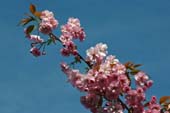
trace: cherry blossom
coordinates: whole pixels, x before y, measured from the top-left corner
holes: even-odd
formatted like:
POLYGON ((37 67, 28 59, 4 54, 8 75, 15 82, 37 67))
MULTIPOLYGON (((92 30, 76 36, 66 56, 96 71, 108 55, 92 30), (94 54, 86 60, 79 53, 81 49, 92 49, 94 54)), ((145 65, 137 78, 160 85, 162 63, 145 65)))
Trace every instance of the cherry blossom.
POLYGON ((66 33, 68 37, 68 34, 70 38, 72 38, 77 39, 77 38, 81 41, 83 41, 85 39, 85 35, 86 36, 84 31, 80 24, 80 22, 78 18, 72 18, 74 17, 70 18, 69 17, 67 24, 61 26, 61 30, 63 37, 64 37, 66 33))
MULTIPOLYGON (((92 47, 86 50, 86 57, 84 58, 79 54, 77 46, 74 41, 75 40, 84 41, 86 36, 84 29, 81 25, 79 19, 72 17, 68 19, 67 23, 61 26, 61 35, 58 37, 52 33, 55 28, 58 27, 58 20, 55 19, 53 12, 46 10, 42 11, 40 16, 35 17, 33 8, 31 11, 34 17, 23 19, 26 20, 32 19, 39 24, 37 24, 38 31, 38 35, 30 34, 36 27, 32 25, 28 27, 24 30, 26 36, 31 42, 31 47, 30 52, 33 56, 37 57, 42 55, 46 55, 45 47, 50 45, 52 42, 57 45, 56 41, 60 42, 62 46, 60 50, 61 55, 68 57, 72 55, 76 60, 70 63, 62 62, 60 65, 62 70, 67 77, 69 83, 74 87, 86 95, 80 97, 80 101, 83 106, 88 109, 93 113, 122 113, 126 111, 129 113, 169 113, 169 102, 166 109, 161 108, 163 104, 159 105, 155 96, 152 96, 151 100, 147 101, 146 95, 146 91, 153 85, 153 82, 145 72, 136 68, 140 65, 134 65, 133 63, 129 63, 123 64, 117 59, 115 55, 108 55, 108 48, 107 44, 99 43, 92 47), (83 72, 73 66, 77 63, 83 63, 87 64, 86 70, 87 71, 83 72), (43 34, 48 35, 50 38, 46 40, 40 37, 39 32, 43 34)), ((23 25, 28 24, 24 21, 23 25)))
POLYGON ((107 45, 102 43, 98 43, 98 45, 97 43, 95 47, 91 47, 90 49, 86 50, 87 58, 88 61, 96 63, 101 63, 101 62, 106 55, 107 53, 107 45))
POLYGON ((39 31, 43 33, 43 34, 47 34, 51 33, 53 29, 54 29, 58 26, 58 22, 54 17, 54 16, 53 12, 51 12, 47 10, 41 12, 41 16, 40 17, 42 21, 41 22, 39 25, 39 31))
POLYGON ((28 38, 32 41, 36 43, 40 43, 44 42, 44 39, 40 38, 40 36, 36 35, 29 35, 28 38))
POLYGON ((40 56, 41 54, 41 53, 38 48, 34 47, 33 46, 30 50, 30 54, 31 53, 36 57, 40 56))

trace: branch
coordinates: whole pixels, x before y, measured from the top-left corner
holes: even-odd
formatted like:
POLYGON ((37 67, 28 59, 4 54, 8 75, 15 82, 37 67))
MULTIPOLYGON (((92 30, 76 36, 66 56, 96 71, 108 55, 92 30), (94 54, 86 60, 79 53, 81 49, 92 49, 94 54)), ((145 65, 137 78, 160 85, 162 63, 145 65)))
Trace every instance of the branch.
MULTIPOLYGON (((62 41, 58 38, 60 37, 58 37, 52 33, 51 34, 50 32, 49 37, 53 40, 54 44, 56 40, 60 42, 61 43, 64 48, 66 46, 64 45, 63 45, 62 41)), ((87 61, 78 53, 77 52, 77 57, 78 57, 87 64, 89 68, 92 68, 92 65, 87 61)))
POLYGON ((128 107, 119 97, 118 100, 122 105, 123 106, 127 109, 128 113, 132 113, 131 109, 129 108, 128 107))

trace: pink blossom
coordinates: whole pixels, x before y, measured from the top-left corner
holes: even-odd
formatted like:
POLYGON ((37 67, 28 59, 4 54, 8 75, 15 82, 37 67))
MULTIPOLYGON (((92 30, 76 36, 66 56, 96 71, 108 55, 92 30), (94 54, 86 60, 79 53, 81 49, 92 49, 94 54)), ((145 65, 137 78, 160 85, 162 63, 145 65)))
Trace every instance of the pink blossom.
POLYGON ((157 100, 155 96, 152 96, 151 100, 150 101, 147 106, 149 108, 144 112, 147 113, 160 113, 161 107, 158 103, 157 105, 157 100))
POLYGON ((134 89, 127 92, 127 94, 125 98, 126 98, 126 102, 129 106, 136 107, 136 106, 140 107, 142 102, 145 100, 145 93, 142 88, 138 87, 137 90, 134 90, 134 89))
MULTIPOLYGON (((111 55, 106 57, 106 55, 107 51, 106 52, 107 47, 101 43, 100 44, 87 50, 88 52, 87 56, 94 64, 91 69, 90 69, 86 72, 88 73, 82 74, 77 70, 69 68, 65 63, 61 66, 64 73, 68 76, 68 80, 73 86, 77 88, 81 91, 87 92, 86 96, 81 97, 81 102, 86 108, 90 109, 92 113, 123 113, 124 109, 121 104, 112 104, 108 106, 100 107, 96 108, 95 104, 92 102, 98 102, 98 100, 96 100, 99 95, 106 99, 108 101, 117 100, 121 94, 125 95, 126 104, 133 109, 133 113, 159 113, 159 107, 156 102, 157 101, 153 98, 148 107, 148 109, 145 109, 144 103, 146 99, 145 94, 146 89, 147 89, 151 86, 153 81, 148 79, 150 78, 143 72, 142 71, 138 73, 134 76, 137 85, 137 89, 131 87, 130 85, 130 81, 126 72, 126 67, 122 64, 119 61, 116 57, 111 55), (97 57, 101 57, 100 61, 96 60, 97 57), (105 60, 104 57, 105 57, 107 58, 105 60)), ((65 44, 66 48, 68 48, 69 53, 71 53, 69 50, 73 50, 74 46, 66 41, 65 44)))
POLYGON ((46 18, 53 18, 54 16, 53 12, 47 11, 49 10, 45 10, 41 12, 41 16, 40 17, 41 19, 46 18))
POLYGON ((71 17, 70 19, 69 17, 67 24, 71 25, 73 27, 78 26, 76 27, 80 27, 80 22, 78 18, 75 18, 71 17))
POLYGON ((58 21, 54 18, 54 14, 51 12, 47 10, 43 11, 42 11, 41 15, 40 19, 41 17, 41 23, 39 25, 39 31, 43 33, 43 34, 47 34, 51 33, 53 29, 55 29, 58 25, 58 21))
POLYGON ((71 37, 70 33, 63 33, 60 37, 60 39, 65 46, 65 43, 72 41, 72 35, 71 37))
POLYGON ((41 43, 45 41, 41 38, 39 37, 41 36, 35 35, 29 35, 28 38, 32 41, 37 43, 41 43))
POLYGON ((86 35, 85 34, 84 30, 83 29, 80 25, 80 22, 78 18, 69 18, 67 24, 62 26, 61 25, 61 30, 62 34, 66 33, 70 35, 71 37, 77 39, 78 37, 80 41, 83 41, 84 40, 86 35))
POLYGON ((134 77, 136 81, 136 84, 139 86, 143 87, 144 91, 145 90, 151 87, 153 83, 153 82, 151 79, 150 81, 148 75, 147 75, 143 72, 141 71, 137 73, 134 77))
POLYGON ((75 44, 71 41, 66 42, 64 44, 64 48, 60 49, 62 50, 60 51, 63 56, 69 56, 71 54, 75 56, 76 56, 78 52, 77 51, 75 44))
MULTIPOLYGON (((38 30, 42 33, 48 35, 50 34, 50 37, 54 39, 54 38, 61 42, 63 47, 60 51, 63 56, 68 56, 72 55, 76 58, 80 58, 79 60, 83 61, 89 66, 86 71, 87 72, 81 73, 79 69, 71 68, 67 63, 61 63, 61 69, 66 75, 69 83, 71 83, 73 87, 77 88, 80 92, 85 92, 86 95, 81 97, 80 101, 83 105, 93 113, 123 113, 124 111, 136 113, 161 113, 161 105, 158 104, 155 96, 152 96, 151 101, 146 101, 146 90, 152 86, 153 82, 145 72, 140 71, 134 75, 132 73, 138 66, 131 63, 127 65, 122 64, 114 55, 107 56, 107 45, 102 43, 97 43, 94 47, 90 47, 86 52, 86 58, 81 57, 78 52, 76 44, 75 45, 74 40, 79 39, 77 40, 82 41, 85 39, 86 35, 83 27, 82 27, 78 18, 69 18, 66 24, 61 26, 61 35, 59 38, 56 36, 53 37, 52 31, 59 25, 58 20, 55 19, 53 12, 47 11, 49 10, 45 10, 41 12, 40 19, 36 21, 38 24, 38 30), (131 83, 135 81, 135 84, 131 83), (125 99, 122 102, 121 99, 125 99)), ((30 52, 36 57, 41 55, 45 55, 45 48, 51 40, 44 41, 39 35, 31 35, 28 28, 24 30, 24 31, 28 39, 34 43, 31 44, 32 48, 31 47, 30 52), (41 53, 41 48, 43 48, 41 53)), ((164 113, 169 113, 168 109, 170 108, 168 104, 166 109, 162 109, 164 113)), ((29 19, 32 19, 31 15, 29 19)))
POLYGON ((70 51, 66 48, 62 48, 60 51, 63 56, 69 56, 70 55, 70 51))
POLYGON ((93 62, 97 63, 101 63, 101 62, 106 55, 107 53, 107 45, 102 43, 98 43, 98 45, 97 43, 95 47, 91 47, 90 49, 86 50, 87 58, 87 60, 93 62))
POLYGON ((64 56, 75 55, 73 56, 77 55, 78 51, 77 52, 77 48, 73 41, 73 39, 75 39, 79 38, 80 41, 83 41, 85 37, 85 33, 82 28, 81 28, 79 19, 75 18, 69 18, 67 24, 62 26, 61 25, 61 29, 62 35, 61 33, 60 39, 62 43, 64 46, 63 50, 62 48, 61 50, 61 54, 64 56))
POLYGON ((135 80, 138 82, 141 82, 141 86, 142 84, 142 83, 148 80, 150 78, 143 72, 142 71, 138 72, 135 76, 135 80))
POLYGON ((152 80, 148 80, 146 83, 146 87, 149 88, 153 85, 153 81, 152 80))
POLYGON ((110 55, 108 56, 107 56, 105 61, 103 61, 105 62, 101 64, 100 67, 99 71, 101 72, 105 72, 104 73, 109 75, 110 74, 112 73, 117 74, 124 74, 126 71, 126 69, 124 65, 120 63, 118 59, 115 58, 117 57, 110 55))
POLYGON ((40 22, 39 31, 45 34, 48 34, 52 32, 52 25, 50 23, 46 22, 42 22, 41 24, 40 22))
POLYGON ((101 101, 101 97, 95 94, 91 94, 91 93, 85 96, 82 96, 80 100, 83 105, 88 109, 90 109, 92 113, 99 113, 97 107, 98 109, 98 105, 100 105, 101 101))
POLYGON ((98 74, 95 78, 96 83, 100 86, 101 90, 103 88, 106 88, 106 86, 108 82, 108 78, 105 74, 101 73, 98 73, 98 74))
POLYGON ((122 103, 117 102, 113 103, 111 102, 107 102, 104 108, 103 107, 103 112, 101 113, 123 113, 124 108, 123 107, 121 104, 122 103))
POLYGON ((40 56, 41 54, 41 53, 38 48, 34 47, 33 46, 30 50, 30 54, 31 53, 36 57, 40 56))
POLYGON ((77 88, 81 91, 84 91, 84 81, 83 83, 84 79, 84 76, 83 75, 79 73, 79 70, 75 70, 70 68, 66 63, 61 63, 61 67, 63 72, 67 75, 68 79, 68 80, 73 86, 77 88))

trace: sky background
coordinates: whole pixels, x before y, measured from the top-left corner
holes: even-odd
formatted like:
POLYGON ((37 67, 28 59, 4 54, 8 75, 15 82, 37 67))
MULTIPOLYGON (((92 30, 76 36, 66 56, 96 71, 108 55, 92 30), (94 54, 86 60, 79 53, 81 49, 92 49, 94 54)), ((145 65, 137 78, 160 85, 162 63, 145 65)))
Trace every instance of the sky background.
MULTIPOLYGON (((66 82, 66 76, 60 71, 59 62, 66 60, 59 55, 60 44, 53 46, 47 48, 47 55, 42 57, 36 58, 29 53, 30 46, 28 40, 24 37, 23 28, 17 26, 19 21, 28 10, 30 3, 36 4, 39 10, 43 10, 47 9, 53 11, 60 24, 61 25, 65 23, 69 17, 77 17, 80 19, 81 23, 85 30, 87 35, 86 41, 78 45, 82 55, 85 56, 85 50, 99 42, 107 43, 109 48, 108 50, 110 54, 116 55, 119 60, 124 63, 128 61, 134 61, 132 62, 143 64, 141 68, 147 72, 154 81, 154 85, 147 93, 148 98, 152 95, 158 96, 158 98, 164 95, 170 95, 170 48, 170 0, 49 0, 1 0, 0 7, 1 14, 0 17, 0 27, 1 39, 0 50, 1 48, 0 57, 0 113, 91 113, 80 104, 79 99, 80 95, 83 95, 66 82)), ((59 29, 56 29, 55 33, 59 34, 59 29)))

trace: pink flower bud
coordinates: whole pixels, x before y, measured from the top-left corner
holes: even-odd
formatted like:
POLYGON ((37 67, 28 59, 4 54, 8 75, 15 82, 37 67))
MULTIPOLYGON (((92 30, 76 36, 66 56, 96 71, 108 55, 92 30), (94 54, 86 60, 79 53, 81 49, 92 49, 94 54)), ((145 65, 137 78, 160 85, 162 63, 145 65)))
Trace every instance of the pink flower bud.
POLYGON ((146 86, 149 88, 153 85, 153 81, 151 80, 150 80, 146 82, 146 86))
POLYGON ((40 56, 41 54, 41 53, 38 48, 34 47, 30 49, 30 52, 36 57, 40 56))

